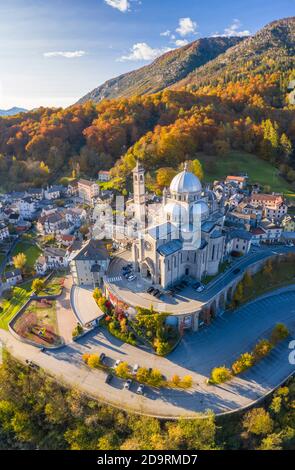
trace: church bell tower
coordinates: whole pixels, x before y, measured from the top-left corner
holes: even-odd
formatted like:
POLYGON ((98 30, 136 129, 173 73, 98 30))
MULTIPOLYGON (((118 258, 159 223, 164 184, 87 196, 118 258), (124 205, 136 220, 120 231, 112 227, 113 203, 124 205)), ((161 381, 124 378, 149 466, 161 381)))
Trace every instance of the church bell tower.
POLYGON ((138 222, 139 223, 144 226, 145 224, 145 217, 146 209, 145 204, 146 200, 145 193, 145 173, 144 169, 141 164, 137 161, 136 166, 133 171, 133 189, 135 209, 135 216, 138 222))

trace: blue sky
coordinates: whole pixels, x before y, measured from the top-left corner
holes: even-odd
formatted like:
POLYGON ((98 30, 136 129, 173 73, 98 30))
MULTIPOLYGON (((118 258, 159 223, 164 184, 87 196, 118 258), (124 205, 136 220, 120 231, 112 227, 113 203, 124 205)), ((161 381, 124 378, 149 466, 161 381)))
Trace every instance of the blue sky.
POLYGON ((294 14, 295 0, 281 0, 273 3, 267 0, 115 0, 0 0, 0 108, 19 106, 30 108, 40 106, 68 106, 86 93, 108 79, 151 62, 155 57, 163 52, 199 38, 218 34, 231 35, 238 34, 242 36, 254 33, 268 22, 294 14))

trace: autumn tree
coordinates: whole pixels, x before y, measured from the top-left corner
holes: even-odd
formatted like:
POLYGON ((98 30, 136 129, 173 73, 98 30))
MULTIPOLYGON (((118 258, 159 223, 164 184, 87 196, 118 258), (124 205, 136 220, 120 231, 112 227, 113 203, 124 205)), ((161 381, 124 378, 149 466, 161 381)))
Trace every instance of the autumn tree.
POLYGON ((38 279, 34 279, 32 283, 32 291, 36 292, 37 294, 41 292, 44 288, 45 283, 43 279, 36 278, 38 279))
POLYGON ((231 379, 232 378, 232 374, 230 370, 224 366, 220 366, 222 367, 217 367, 212 370, 210 379, 212 382, 217 384, 225 382, 231 379))
POLYGON ((269 413, 262 408, 254 408, 245 414, 242 424, 244 429, 249 433, 257 435, 266 435, 272 432, 273 428, 273 421, 269 413))
POLYGON ((156 177, 156 181, 159 188, 162 189, 165 187, 169 187, 170 184, 173 178, 176 174, 176 170, 170 167, 165 167, 167 168, 159 168, 161 169, 157 170, 156 177))
POLYGON ((15 268, 18 269, 20 269, 23 273, 23 271, 25 267, 27 262, 27 258, 25 254, 21 252, 22 253, 19 253, 12 258, 13 263, 15 268))

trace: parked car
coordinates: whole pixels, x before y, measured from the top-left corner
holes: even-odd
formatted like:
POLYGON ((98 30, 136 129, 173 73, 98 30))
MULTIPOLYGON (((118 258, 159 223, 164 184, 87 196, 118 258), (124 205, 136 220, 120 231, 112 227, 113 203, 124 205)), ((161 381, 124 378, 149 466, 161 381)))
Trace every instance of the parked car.
POLYGON ((102 352, 99 357, 100 362, 103 363, 106 357, 106 354, 102 352))
POLYGON ((27 365, 33 369, 37 369, 36 370, 40 369, 40 366, 35 363, 32 361, 27 359, 26 362, 27 365))
POLYGON ((132 268, 127 266, 123 266, 122 268, 122 272, 124 273, 131 272, 132 268))
POLYGON ((138 364, 135 364, 133 368, 133 374, 136 374, 138 372, 139 366, 138 364))
POLYGON ((160 293, 159 289, 154 289, 153 293, 151 294, 155 297, 160 293))
POLYGON ((153 288, 155 287, 150 287, 147 289, 147 293, 151 294, 155 289, 153 288))
POLYGON ((198 292, 202 292, 205 288, 205 286, 199 281, 198 281, 194 283, 192 287, 198 292))
POLYGON ((105 383, 109 384, 112 380, 113 378, 113 374, 109 373, 106 375, 105 382, 105 383))
POLYGON ((132 382, 131 378, 130 380, 129 378, 124 384, 124 388, 125 390, 129 390, 131 386, 132 382))
POLYGON ((121 362, 121 361, 119 358, 117 361, 116 359, 115 366, 116 368, 121 362))
POLYGON ((240 271, 240 268, 236 268, 235 270, 234 268, 233 274, 235 274, 235 275, 240 273, 241 269, 240 271))
POLYGON ((136 278, 137 277, 133 274, 129 276, 128 275, 127 279, 129 282, 134 281, 136 278))
POLYGON ((145 394, 144 393, 144 385, 140 384, 137 389, 137 393, 141 395, 145 394))

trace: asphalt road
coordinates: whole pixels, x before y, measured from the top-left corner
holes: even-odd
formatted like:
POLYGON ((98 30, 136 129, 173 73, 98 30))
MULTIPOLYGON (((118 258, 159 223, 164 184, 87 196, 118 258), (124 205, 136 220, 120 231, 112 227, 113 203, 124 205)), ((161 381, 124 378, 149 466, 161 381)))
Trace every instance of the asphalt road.
POLYGON ((91 396, 127 410, 154 416, 170 417, 191 416, 211 408, 216 413, 232 411, 248 405, 264 395, 277 386, 294 371, 294 365, 289 364, 288 357, 290 351, 288 347, 289 341, 295 337, 295 290, 289 288, 255 301, 219 318, 209 327, 195 333, 187 334, 177 349, 166 358, 157 357, 146 350, 132 347, 117 340, 102 331, 95 330, 77 342, 66 346, 61 349, 44 353, 36 348, 20 342, 7 332, 0 330, 0 337, 18 358, 32 360, 57 378, 73 386, 77 386, 91 396), (169 379, 174 373, 181 376, 191 375, 193 379, 193 388, 187 391, 163 389, 159 391, 147 388, 145 397, 137 396, 135 383, 130 391, 123 390, 123 382, 116 379, 109 385, 105 383, 105 373, 90 370, 82 363, 82 356, 84 352, 93 353, 105 352, 111 365, 118 358, 132 365, 137 363, 141 366, 156 367, 169 379), (275 323, 281 321, 289 327, 291 334, 290 338, 278 346, 269 356, 243 375, 219 386, 207 386, 206 381, 212 368, 219 365, 230 365, 240 353, 250 350, 259 339, 268 336, 275 323))
POLYGON ((155 310, 161 312, 168 312, 172 314, 189 314, 199 310, 235 279, 240 278, 247 269, 253 264, 266 259, 276 254, 295 253, 295 246, 273 246, 269 247, 254 248, 251 253, 244 257, 236 259, 228 270, 216 277, 216 279, 210 282, 202 293, 198 293, 193 288, 189 287, 185 288, 173 298, 165 295, 160 299, 156 299, 145 291, 151 285, 138 274, 136 280, 132 282, 127 281, 122 275, 122 266, 130 261, 131 253, 126 251, 116 256, 110 265, 107 277, 107 282, 111 291, 119 298, 134 307, 140 306, 146 308, 150 308, 152 304, 155 310), (239 268, 239 273, 233 272, 239 268))

